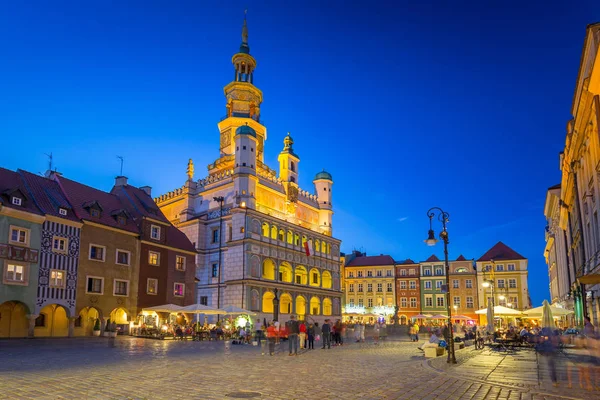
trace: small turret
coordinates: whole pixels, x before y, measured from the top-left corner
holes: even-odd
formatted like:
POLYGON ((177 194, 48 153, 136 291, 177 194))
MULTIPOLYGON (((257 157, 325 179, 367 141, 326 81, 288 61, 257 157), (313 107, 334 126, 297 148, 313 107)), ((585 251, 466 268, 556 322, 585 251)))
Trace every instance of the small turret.
POLYGON ((235 148, 235 163, 234 174, 238 179, 234 179, 235 185, 237 203, 241 205, 243 203, 250 208, 255 208, 255 199, 254 195, 256 188, 257 179, 256 174, 257 148, 257 135, 255 130, 251 127, 247 125, 242 125, 236 129, 234 138, 235 148))
POLYGON ((288 131, 287 135, 284 139, 284 148, 280 154, 279 153, 278 159, 280 166, 280 177, 283 182, 289 182, 297 184, 298 180, 298 164, 300 160, 298 156, 294 153, 293 148, 293 140, 288 131))
POLYGON ((323 233, 330 235, 332 234, 332 217, 333 213, 332 208, 332 195, 331 188, 333 184, 333 180, 331 174, 323 170, 316 175, 313 181, 315 188, 315 193, 318 199, 320 227, 323 233))

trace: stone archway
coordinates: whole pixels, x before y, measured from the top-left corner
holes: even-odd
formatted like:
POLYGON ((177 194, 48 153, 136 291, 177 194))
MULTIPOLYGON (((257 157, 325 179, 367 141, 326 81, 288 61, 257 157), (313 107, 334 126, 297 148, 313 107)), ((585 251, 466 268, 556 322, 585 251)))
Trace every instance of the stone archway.
POLYGON ((34 334, 35 337, 65 337, 69 336, 70 313, 68 309, 59 304, 48 304, 39 311, 38 316, 35 323, 34 334))
POLYGON ((96 320, 98 320, 100 325, 101 329, 103 328, 103 315, 102 310, 92 306, 82 308, 78 314, 78 318, 75 322, 74 327, 74 336, 92 336, 96 320))
POLYGON ((298 320, 303 320, 305 319, 306 311, 306 300, 303 296, 299 295, 297 295, 295 301, 295 307, 296 313, 298 317, 298 320))
POLYGON ((291 295, 288 293, 282 293, 279 299, 279 309, 280 307, 279 313, 282 314, 291 314, 293 309, 292 304, 292 300, 293 302, 291 295))
POLYGON ((29 327, 29 321, 28 316, 30 312, 26 304, 19 301, 8 301, 0 304, 0 338, 24 338, 28 337, 29 327))

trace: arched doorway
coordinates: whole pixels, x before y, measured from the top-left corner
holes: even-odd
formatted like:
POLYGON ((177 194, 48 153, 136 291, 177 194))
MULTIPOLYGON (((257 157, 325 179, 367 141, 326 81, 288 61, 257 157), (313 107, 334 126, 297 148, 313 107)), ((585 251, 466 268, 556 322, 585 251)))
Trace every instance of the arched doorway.
POLYGON ((120 307, 115 309, 111 312, 109 317, 111 322, 117 325, 121 332, 129 333, 129 322, 130 316, 125 308, 120 307))
POLYGON ((306 299, 302 296, 297 296, 295 302, 295 306, 296 313, 298 317, 298 320, 304 320, 306 312, 306 299))
POLYGON ((320 302, 319 298, 315 297, 312 297, 310 301, 310 311, 311 315, 320 315, 320 302))
POLYGON ((267 313, 273 313, 274 309, 273 302, 274 296, 273 292, 268 291, 263 294, 262 305, 262 312, 267 313))
POLYGON ((291 283, 293 279, 293 274, 291 265, 287 262, 282 262, 279 267, 279 280, 283 282, 291 283))
POLYGON ((93 307, 86 307, 81 310, 78 315, 78 320, 75 321, 74 332, 74 336, 92 336, 94 327, 97 319, 102 324, 102 316, 101 311, 93 307))
POLYGON ((281 302, 279 303, 280 311, 279 309, 280 314, 291 314, 292 312, 292 297, 287 293, 285 293, 281 295, 279 301, 281 302))
POLYGON ((50 304, 45 306, 41 309, 35 322, 34 335, 36 337, 67 337, 69 333, 69 313, 67 309, 60 305, 56 304, 50 304))
POLYGON ((27 317, 29 313, 29 309, 25 304, 18 301, 7 301, 7 302, 0 304, 0 338, 23 338, 28 337, 28 333, 29 321, 27 317))
POLYGON ((405 325, 407 324, 407 316, 403 315, 401 315, 400 318, 400 324, 405 325))
POLYGON ((265 259, 263 262, 262 273, 262 277, 263 279, 267 279, 274 280, 275 278, 275 264, 273 260, 271 259, 265 259))
POLYGON ((327 298, 326 297, 323 301, 323 315, 328 316, 332 315, 332 303, 331 299, 327 298))

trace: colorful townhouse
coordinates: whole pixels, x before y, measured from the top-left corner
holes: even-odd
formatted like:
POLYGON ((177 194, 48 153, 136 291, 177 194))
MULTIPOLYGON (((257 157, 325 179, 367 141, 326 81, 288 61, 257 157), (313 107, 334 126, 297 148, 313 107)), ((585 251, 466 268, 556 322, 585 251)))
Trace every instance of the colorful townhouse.
POLYGON ((471 260, 467 260, 462 254, 455 260, 449 262, 450 276, 449 274, 450 293, 452 309, 452 316, 465 316, 475 321, 478 321, 478 315, 474 312, 478 310, 477 285, 477 276, 471 260))
POLYGON ((139 315, 134 324, 144 323, 152 326, 156 317, 155 313, 141 312, 145 308, 167 304, 172 304, 183 306, 195 303, 195 276, 196 268, 195 259, 197 253, 194 246, 183 232, 174 227, 166 218, 151 197, 151 187, 136 188, 121 180, 112 189, 111 194, 120 198, 127 211, 137 222, 139 229, 140 250, 139 282, 137 293, 137 304, 134 315, 139 315))
POLYGON ((445 271, 444 262, 432 254, 426 261, 420 263, 420 283, 421 305, 421 313, 431 315, 447 315, 446 294, 442 291, 442 287, 445 283, 446 278, 445 271))
POLYGON ((35 337, 60 336, 74 336, 74 327, 81 322, 77 317, 76 306, 77 280, 80 246, 80 236, 82 224, 75 214, 57 182, 45 176, 36 175, 22 170, 18 170, 30 197, 40 211, 44 214, 45 218, 42 226, 39 263, 39 273, 34 314, 36 315, 34 333, 35 337))
POLYGON ((2 270, 2 279, 0 283, 0 338, 33 337, 36 320, 36 305, 38 285, 39 263, 39 252, 43 226, 45 218, 41 210, 37 207, 18 172, 0 168, 0 266, 2 270))
POLYGON ((395 267, 396 289, 396 304, 398 308, 398 320, 400 324, 406 324, 412 321, 412 317, 416 316, 421 313, 420 274, 420 266, 411 259, 407 259, 396 263, 395 267))

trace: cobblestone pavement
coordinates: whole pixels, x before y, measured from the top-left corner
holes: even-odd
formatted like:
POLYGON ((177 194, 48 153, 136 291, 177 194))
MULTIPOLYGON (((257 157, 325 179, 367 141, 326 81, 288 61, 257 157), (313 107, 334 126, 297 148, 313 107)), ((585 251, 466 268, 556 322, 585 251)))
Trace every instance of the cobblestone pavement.
POLYGON ((427 363, 414 343, 406 341, 389 341, 378 345, 353 343, 327 350, 317 349, 302 353, 297 357, 288 357, 287 344, 274 356, 262 356, 260 347, 228 345, 224 342, 179 342, 120 337, 116 339, 96 338, 0 341, 0 399, 225 399, 232 398, 293 399, 587 399, 600 398, 600 392, 574 392, 535 384, 534 373, 523 376, 525 385, 517 385, 522 371, 536 367, 528 359, 511 370, 509 356, 475 352, 469 349, 458 352, 459 365, 450 367, 440 358, 427 363), (506 362, 506 369, 497 367, 506 362), (492 373, 479 372, 481 368, 492 373))

